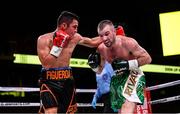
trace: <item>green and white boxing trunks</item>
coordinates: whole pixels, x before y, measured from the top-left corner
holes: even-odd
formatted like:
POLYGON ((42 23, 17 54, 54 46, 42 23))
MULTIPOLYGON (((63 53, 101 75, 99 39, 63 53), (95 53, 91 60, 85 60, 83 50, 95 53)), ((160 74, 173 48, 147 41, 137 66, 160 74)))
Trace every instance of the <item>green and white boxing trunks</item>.
POLYGON ((111 103, 111 107, 114 109, 121 109, 122 105, 125 101, 126 100, 131 101, 129 102, 134 102, 143 104, 144 102, 144 92, 146 81, 145 83, 145 78, 144 73, 140 70, 142 69, 137 69, 139 70, 129 71, 124 73, 120 75, 115 74, 112 78, 111 81, 110 87, 111 103))

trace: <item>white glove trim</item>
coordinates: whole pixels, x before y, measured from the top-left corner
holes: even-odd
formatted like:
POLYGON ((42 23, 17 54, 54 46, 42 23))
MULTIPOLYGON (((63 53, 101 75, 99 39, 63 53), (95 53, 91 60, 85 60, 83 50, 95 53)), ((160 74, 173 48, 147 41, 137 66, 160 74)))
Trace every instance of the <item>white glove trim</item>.
POLYGON ((53 45, 51 49, 50 54, 56 57, 60 57, 59 56, 62 50, 62 48, 58 47, 54 45, 53 45))
POLYGON ((95 68, 91 68, 96 74, 99 70, 99 68, 97 67, 95 68))
POLYGON ((129 70, 134 70, 138 69, 138 62, 135 58, 134 60, 130 60, 128 61, 129 65, 129 70))

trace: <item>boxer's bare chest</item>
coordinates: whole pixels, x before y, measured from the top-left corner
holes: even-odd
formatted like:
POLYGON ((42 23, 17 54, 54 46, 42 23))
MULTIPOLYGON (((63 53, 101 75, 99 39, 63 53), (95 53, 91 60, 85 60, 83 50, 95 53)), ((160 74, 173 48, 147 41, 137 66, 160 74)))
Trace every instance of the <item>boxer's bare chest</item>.
POLYGON ((118 58, 124 60, 128 60, 132 58, 133 58, 133 54, 132 53, 129 49, 122 45, 120 45, 115 48, 105 48, 104 52, 103 53, 104 57, 107 61, 111 63, 114 59, 118 58))
POLYGON ((63 49, 60 55, 57 59, 57 62, 55 63, 59 64, 57 65, 61 67, 68 66, 69 66, 70 60, 70 59, 75 48, 78 42, 77 40, 70 40, 68 43, 63 49))

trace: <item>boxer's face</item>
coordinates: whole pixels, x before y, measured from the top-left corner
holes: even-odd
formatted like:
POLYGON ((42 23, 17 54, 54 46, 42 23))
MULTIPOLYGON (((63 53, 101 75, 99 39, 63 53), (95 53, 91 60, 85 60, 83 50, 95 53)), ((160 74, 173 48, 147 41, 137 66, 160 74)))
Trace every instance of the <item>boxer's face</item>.
POLYGON ((65 30, 67 34, 71 37, 74 36, 75 33, 77 33, 78 27, 78 21, 74 19, 72 22, 72 23, 69 24, 69 26, 67 26, 66 30, 65 30))
POLYGON ((98 33, 101 39, 102 38, 103 39, 103 43, 104 43, 106 47, 111 47, 115 40, 116 34, 113 26, 107 25, 100 31, 99 29, 98 33))

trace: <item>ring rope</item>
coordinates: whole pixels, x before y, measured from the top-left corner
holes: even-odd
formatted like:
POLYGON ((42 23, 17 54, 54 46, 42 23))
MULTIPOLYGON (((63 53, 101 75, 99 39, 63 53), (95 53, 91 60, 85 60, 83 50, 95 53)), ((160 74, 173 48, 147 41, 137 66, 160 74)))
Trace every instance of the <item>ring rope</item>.
POLYGON ((149 102, 152 104, 156 104, 169 102, 174 101, 180 100, 180 95, 175 96, 171 97, 155 100, 149 102))
POLYGON ((39 88, 25 87, 0 87, 0 91, 11 91, 22 92, 20 91, 29 92, 37 92, 41 90, 39 88))
MULTIPOLYGON (((0 102, 0 107, 33 107, 40 106, 40 103, 36 103, 22 102, 0 102)), ((80 107, 90 107, 93 106, 89 103, 77 103, 77 106, 80 107)), ((104 107, 103 106, 105 105, 102 103, 97 103, 96 106, 104 107)))
MULTIPOLYGON (((39 88, 25 87, 0 87, 0 91, 18 91, 18 92, 22 91, 27 92, 37 92, 41 90, 39 88)), ((149 91, 163 88, 173 86, 180 84, 180 80, 176 80, 178 81, 174 81, 166 83, 153 86, 145 88, 147 89, 145 90, 149 90, 149 91)), ((97 90, 95 89, 76 89, 76 92, 83 93, 93 93, 97 90)))
MULTIPOLYGON (((22 106, 26 107, 33 106, 40 106, 40 103, 35 103, 19 102, 0 102, 0 107, 22 107, 22 106)), ((19 91, 30 92, 37 92, 41 89, 37 88, 25 87, 0 87, 0 91, 17 91, 21 92, 19 91)), ((149 90, 149 91, 158 89, 167 87, 174 86, 180 84, 180 80, 176 80, 178 81, 174 81, 162 84, 149 87, 145 88, 148 90, 149 90)), ((150 104, 156 104, 169 102, 173 101, 180 100, 180 95, 176 96, 160 99, 151 101, 150 100, 150 104)), ((95 89, 76 89, 76 92, 85 93, 95 92, 97 90, 95 89)), ((93 106, 89 103, 77 103, 78 107, 90 107, 93 106)), ((103 107, 102 106, 105 104, 101 103, 98 103, 95 105, 103 107)))
MULTIPOLYGON (((35 103, 21 102, 0 102, 0 107, 27 107, 40 106, 40 103, 35 103)), ((167 103, 168 102, 180 100, 180 95, 176 95, 178 96, 169 97, 161 99, 150 101, 150 104, 154 104, 167 103)), ((93 106, 89 103, 77 103, 77 106, 80 107, 90 107, 93 106)), ((96 106, 100 106, 101 107, 105 105, 102 103, 97 103, 96 106)))
POLYGON ((149 91, 159 89, 167 87, 174 86, 180 84, 180 80, 176 80, 178 81, 174 81, 166 83, 153 86, 145 88, 147 89, 145 90, 151 90, 149 91))

